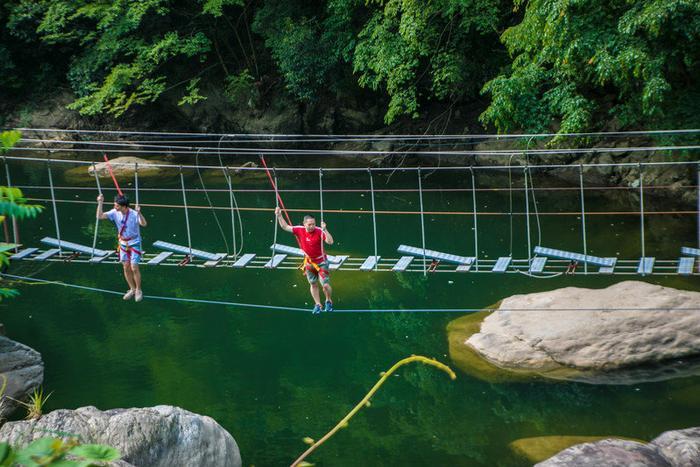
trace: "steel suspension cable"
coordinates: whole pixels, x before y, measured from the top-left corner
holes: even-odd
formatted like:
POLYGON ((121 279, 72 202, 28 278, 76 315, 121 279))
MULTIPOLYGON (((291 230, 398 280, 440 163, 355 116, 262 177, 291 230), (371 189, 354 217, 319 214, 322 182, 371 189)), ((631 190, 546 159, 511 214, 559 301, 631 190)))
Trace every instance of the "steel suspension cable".
POLYGON ((527 175, 528 167, 527 164, 524 169, 525 197, 525 209, 527 238, 528 252, 528 264, 531 264, 531 254, 532 250, 530 228, 529 200, 528 177, 527 175))
MULTIPOLYGON (((323 194, 323 180, 322 182, 323 177, 322 168, 319 168, 319 183, 320 213, 320 217, 321 227, 324 223, 324 217, 323 194)), ((322 256, 325 260, 325 251, 324 244, 325 234, 322 227, 321 236, 321 250, 322 256)))

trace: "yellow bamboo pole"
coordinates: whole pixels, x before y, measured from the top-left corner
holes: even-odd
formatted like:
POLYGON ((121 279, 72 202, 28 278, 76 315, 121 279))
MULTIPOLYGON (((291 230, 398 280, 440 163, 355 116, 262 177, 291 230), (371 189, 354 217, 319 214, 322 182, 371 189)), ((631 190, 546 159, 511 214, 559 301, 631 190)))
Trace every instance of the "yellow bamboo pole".
POLYGON ((291 467, 298 467, 302 461, 322 444, 331 437, 339 430, 347 425, 349 420, 363 407, 369 405, 369 401, 379 388, 388 378, 393 373, 400 367, 411 362, 419 362, 436 367, 449 375, 452 380, 456 379, 456 375, 451 368, 436 360, 421 356, 412 355, 397 362, 387 371, 383 374, 379 380, 358 404, 332 429, 320 439, 312 444, 300 457, 291 464, 291 467))

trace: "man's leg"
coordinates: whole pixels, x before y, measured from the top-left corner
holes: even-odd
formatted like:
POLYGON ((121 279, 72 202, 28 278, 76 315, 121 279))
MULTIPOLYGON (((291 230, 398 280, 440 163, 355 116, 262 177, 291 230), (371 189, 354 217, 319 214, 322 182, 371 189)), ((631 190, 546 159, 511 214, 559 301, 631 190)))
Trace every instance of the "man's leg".
POLYGON ((321 302, 320 297, 320 292, 318 283, 317 281, 310 284, 310 291, 315 303, 315 304, 320 306, 321 302))
POLYGON ((332 302, 332 288, 330 284, 331 283, 327 283, 323 284, 323 290, 325 295, 326 301, 328 301, 332 302))

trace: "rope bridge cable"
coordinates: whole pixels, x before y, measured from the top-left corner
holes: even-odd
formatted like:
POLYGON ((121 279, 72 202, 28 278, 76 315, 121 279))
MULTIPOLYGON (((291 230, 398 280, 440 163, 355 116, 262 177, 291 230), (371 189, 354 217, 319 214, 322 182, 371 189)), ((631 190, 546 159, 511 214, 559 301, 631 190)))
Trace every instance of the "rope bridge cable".
MULTIPOLYGON (((305 308, 235 302, 229 301, 153 295, 144 295, 145 299, 212 305, 230 306, 244 308, 266 309, 271 310, 302 312, 311 313, 305 308)), ((342 313, 471 313, 489 310, 485 308, 404 308, 382 309, 369 308, 365 309, 347 309, 337 308, 327 314, 342 313)), ((667 307, 647 307, 606 308, 584 307, 582 308, 498 308, 499 311, 621 311, 700 311, 700 307, 685 307, 681 308, 667 307)), ((54 281, 32 277, 4 273, 0 273, 0 277, 37 283, 50 284, 71 288, 120 296, 124 293, 119 291, 87 286, 60 281, 54 281)))
MULTIPOLYGON (((472 209, 474 225, 474 235, 475 261, 476 271, 480 270, 479 269, 479 258, 478 235, 477 208, 476 196, 475 183, 475 176, 473 170, 470 169, 471 180, 472 190, 472 209)), ((512 211, 511 213, 511 220, 512 218, 512 211)))
MULTIPOLYGON (((581 214, 582 239, 583 245, 583 254, 587 256, 587 244, 586 223, 586 219, 584 187, 583 176, 583 167, 579 164, 579 174, 580 192, 581 214)), ((588 274, 588 263, 584 261, 584 274, 588 274)))
MULTIPOLYGON (((670 211, 645 211, 643 215, 694 215, 700 212, 696 210, 670 211)), ((638 216, 641 211, 587 211, 586 215, 629 215, 638 216)), ((373 210, 353 209, 326 209, 325 213, 354 214, 372 214, 373 210)), ((455 211, 424 211, 424 215, 439 215, 472 216, 473 212, 455 211)), ((420 211, 377 210, 373 213, 387 215, 419 215, 420 211)), ((539 212, 540 216, 580 216, 580 211, 539 212)), ((149 203, 141 207, 178 209, 184 209, 186 205, 149 203)), ((93 204, 93 201, 56 199, 56 203, 77 204, 93 204)), ((510 216, 509 212, 483 212, 477 212, 477 216, 510 216)), ((243 211, 271 211, 274 209, 261 207, 239 207, 243 211)), ((29 201, 52 202, 52 198, 25 197, 29 201)), ((302 213, 311 211, 315 208, 293 208, 288 211, 302 213)), ((187 205, 187 209, 213 209, 209 206, 196 205, 187 205)), ((228 206, 214 206, 214 209, 223 210, 230 210, 228 206)), ((527 216, 528 212, 513 212, 512 215, 527 216)))
MULTIPOLYGON (((447 150, 437 151, 415 150, 410 151, 402 150, 359 150, 337 149, 290 149, 268 148, 247 148, 236 147, 224 149, 224 154, 238 155, 245 154, 254 156, 260 154, 275 155, 321 156, 326 157, 355 155, 376 156, 413 155, 442 157, 446 155, 455 156, 496 156, 509 157, 514 151, 509 149, 503 150, 447 150)), ((135 145, 142 147, 151 147, 151 149, 123 149, 133 147, 133 145, 109 142, 89 142, 22 139, 24 143, 65 144, 73 145, 80 144, 92 144, 98 148, 75 148, 63 149, 39 147, 15 146, 8 151, 37 151, 44 152, 59 151, 96 153, 102 153, 105 147, 118 148, 120 153, 160 154, 175 155, 195 154, 198 149, 204 155, 218 155, 221 151, 214 147, 207 147, 160 145, 135 145)), ((700 150, 700 145, 677 145, 673 146, 644 146, 620 148, 616 147, 541 149, 527 150, 526 154, 539 155, 571 155, 578 154, 611 153, 653 152, 664 151, 695 151, 700 150)))
MULTIPOLYGON (((651 162, 641 162, 644 167, 678 166, 687 165, 696 166, 699 161, 653 161, 651 162)), ((614 162, 612 163, 588 163, 582 165, 585 167, 638 167, 640 162, 614 162)), ((399 168, 393 167, 374 167, 369 169, 378 172, 392 172, 396 171, 407 172, 416 171, 425 167, 404 167, 399 168)), ((474 170, 493 170, 502 171, 510 168, 523 169, 522 165, 491 165, 487 166, 473 166, 474 170)), ((367 167, 328 167, 324 169, 328 172, 364 172, 367 167)), ((14 160, 26 162, 46 162, 48 158, 42 157, 16 156, 4 156, 9 160, 14 160)), ((563 164, 544 164, 532 165, 529 169, 569 169, 572 164, 563 164)), ((276 171, 303 172, 316 172, 319 168, 305 167, 277 167, 276 171)), ((54 164, 91 165, 94 161, 88 160, 72 160, 53 159, 54 164)), ((466 170, 469 166, 444 166, 440 167, 430 167, 430 171, 455 171, 466 170)), ((182 169, 214 169, 219 170, 221 166, 205 165, 193 165, 181 164, 182 169)), ((177 167, 172 164, 160 163, 150 163, 148 167, 171 169, 177 167)), ((264 167, 237 167, 239 171, 245 172, 266 171, 264 167)), ((47 151, 40 148, 22 148, 16 146, 8 150, 29 149, 40 151, 47 151)), ((113 162, 115 166, 131 166, 132 163, 113 162)), ((195 154, 194 150, 191 154, 195 154)))
POLYGON ((222 142, 226 136, 222 136, 219 140, 217 145, 219 166, 224 170, 224 175, 228 187, 229 197, 229 202, 231 209, 231 218, 232 238, 234 257, 237 258, 243 251, 244 238, 243 225, 240 210, 238 210, 238 204, 234 193, 231 176, 229 168, 224 166, 220 151, 222 142), (237 246, 235 222, 236 216, 238 220, 240 236, 240 246, 237 246))
MULTIPOLYGON (((373 242, 374 249, 374 253, 375 259, 378 255, 378 247, 377 228, 376 217, 375 196, 375 192, 372 173, 368 168, 369 179, 370 183, 370 192, 372 211, 373 242)), ((375 263, 375 271, 378 270, 378 260, 375 263)))
MULTIPOLYGON (((199 180, 201 186, 206 199, 209 205, 216 224, 223 240, 227 254, 231 254, 229 247, 229 245, 215 209, 213 209, 213 204, 210 197, 201 173, 201 171, 198 167, 197 173, 199 180)), ((195 156, 196 158, 196 163, 198 166, 198 161, 199 153, 195 156)))
POLYGON ((377 139, 389 140, 398 139, 436 139, 440 140, 453 139, 493 138, 510 139, 515 139, 539 137, 552 137, 612 136, 649 135, 687 134, 700 133, 700 129, 640 130, 597 132, 542 133, 506 134, 462 134, 440 135, 411 134, 399 135, 349 134, 336 135, 320 134, 271 134, 253 133, 247 134, 215 133, 177 132, 149 131, 110 130, 50 129, 42 128, 16 128, 16 130, 24 132, 51 133, 128 135, 152 135, 159 136, 163 135, 180 136, 206 137, 210 136, 235 138, 239 139, 252 138, 265 138, 265 142, 278 137, 301 139, 312 138, 336 139, 341 138, 356 138, 372 140, 377 139))
POLYGON ((421 235, 423 254, 423 271, 425 277, 427 274, 426 243, 425 235, 424 214, 423 198, 422 187, 422 179, 421 170, 419 169, 417 173, 418 177, 418 189, 420 208, 421 235))
MULTIPOLYGON (((511 191, 509 187, 479 188, 474 189, 470 188, 423 188, 423 193, 432 192, 466 192, 470 193, 474 191, 481 192, 524 191, 524 188, 513 187, 511 191)), ((612 190, 637 191, 638 187, 628 186, 595 186, 591 187, 584 187, 584 191, 608 191, 612 190)), ((699 185, 647 185, 644 190, 663 189, 697 189, 699 185)), ((371 189, 354 188, 350 189, 332 189, 324 188, 325 193, 371 193, 371 189)), ((534 191, 580 191, 580 186, 570 186, 568 187, 533 187, 534 191)), ((69 185, 55 185, 54 190, 93 191, 92 187, 69 185)), ((388 188, 386 189, 374 189, 374 193, 418 192, 417 188, 388 188)), ((138 191, 149 192, 181 192, 181 188, 146 188, 140 187, 138 191)), ((264 193, 275 192, 270 188, 256 188, 254 189, 240 189, 231 191, 241 193, 264 193)), ((316 193, 317 189, 297 189, 289 188, 279 190, 280 193, 316 193)), ((26 189, 49 190, 49 185, 16 185, 15 188, 26 189)), ((228 192, 228 188, 207 188, 208 192, 228 192)), ((199 193, 205 191, 200 188, 186 188, 187 193, 199 193)), ((227 172, 230 167, 223 167, 227 172)), ((473 168, 467 167, 467 171, 473 168)))

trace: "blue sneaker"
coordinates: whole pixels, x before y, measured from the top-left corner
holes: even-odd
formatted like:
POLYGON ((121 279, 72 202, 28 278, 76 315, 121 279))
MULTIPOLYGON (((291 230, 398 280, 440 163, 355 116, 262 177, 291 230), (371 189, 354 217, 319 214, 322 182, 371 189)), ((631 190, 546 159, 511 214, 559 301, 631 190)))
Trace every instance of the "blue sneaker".
POLYGON ((333 310, 333 303, 329 300, 328 299, 325 303, 325 306, 324 311, 327 312, 332 312, 333 310))
POLYGON ((320 304, 316 304, 313 309, 312 312, 312 314, 320 314, 322 309, 320 304))

